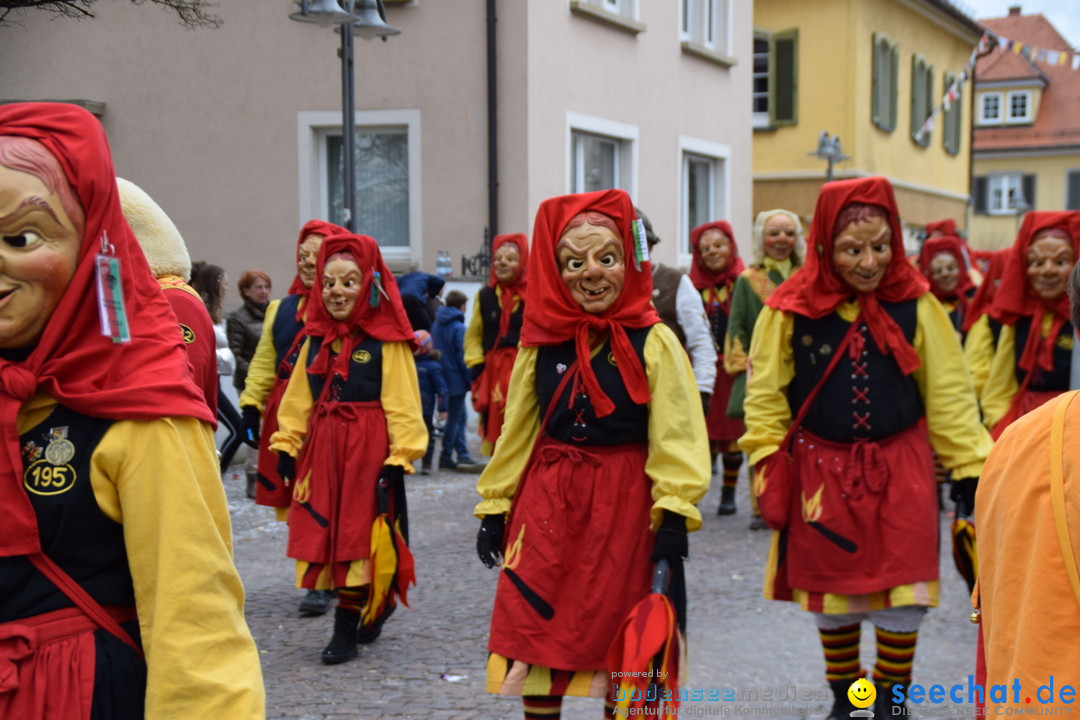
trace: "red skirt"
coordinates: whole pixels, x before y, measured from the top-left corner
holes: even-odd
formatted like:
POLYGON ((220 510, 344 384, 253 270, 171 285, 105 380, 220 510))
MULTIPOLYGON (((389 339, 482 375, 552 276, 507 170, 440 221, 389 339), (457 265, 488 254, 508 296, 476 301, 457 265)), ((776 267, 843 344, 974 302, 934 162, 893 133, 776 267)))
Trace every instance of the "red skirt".
POLYGON ((651 483, 644 470, 647 450, 644 445, 575 447, 547 438, 541 439, 523 475, 506 528, 503 570, 498 579, 488 650, 511 659, 558 670, 605 670, 608 649, 627 614, 648 594, 654 534, 650 531, 651 483))
POLYGON ((1006 414, 999 422, 995 424, 991 432, 992 439, 997 440, 1007 426, 1024 415, 1067 391, 1049 391, 1039 392, 1025 389, 1014 396, 1006 414))
POLYGON ((839 594, 865 594, 939 577, 939 513, 932 455, 923 420, 910 428, 879 442, 834 443, 799 429, 792 452, 790 507, 784 563, 788 587, 810 591, 839 594))
POLYGON ((484 370, 474 387, 472 393, 474 410, 484 415, 479 431, 481 438, 493 447, 501 433, 506 405, 506 397, 512 371, 517 355, 517 347, 508 347, 494 350, 486 354, 484 370))
POLYGON ((730 418, 727 414, 727 410, 735 377, 726 372, 723 365, 723 356, 719 355, 717 363, 716 379, 707 420, 708 434, 710 441, 723 442, 733 442, 745 433, 745 426, 742 420, 730 418))
MULTIPOLYGON (((66 608, 0 625, 0 718, 33 718, 37 720, 86 720, 90 718, 93 699, 96 665, 95 622, 78 608, 66 608)), ((135 618, 134 608, 105 608, 119 622, 135 618)))
MULTIPOLYGON (((333 565, 331 578, 335 587, 342 587, 351 561, 369 558, 371 530, 376 514, 376 484, 389 452, 385 415, 379 402, 317 402, 310 419, 308 437, 297 463, 297 477, 289 517, 288 557, 317 565, 333 565)), ((310 579, 313 584, 318 573, 311 571, 310 579)))
POLYGON ((274 432, 278 431, 277 413, 289 380, 276 377, 264 405, 263 419, 261 424, 257 463, 258 480, 255 491, 255 502, 260 505, 278 508, 286 508, 290 506, 292 493, 292 482, 284 482, 277 472, 278 454, 270 450, 270 440, 274 432))

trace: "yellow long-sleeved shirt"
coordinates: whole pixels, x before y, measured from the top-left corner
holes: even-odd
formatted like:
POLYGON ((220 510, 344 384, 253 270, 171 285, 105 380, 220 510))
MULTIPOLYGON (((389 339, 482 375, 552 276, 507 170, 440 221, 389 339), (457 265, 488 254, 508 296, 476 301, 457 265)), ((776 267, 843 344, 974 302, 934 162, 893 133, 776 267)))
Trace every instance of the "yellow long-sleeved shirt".
MULTIPOLYGON (((415 363, 409 345, 404 342, 385 342, 383 346, 380 400, 386 421, 389 444, 389 454, 383 464, 403 466, 408 474, 414 471, 410 462, 423 456, 428 446, 428 436, 423 414, 415 363)), ((270 449, 298 457, 307 435, 309 419, 315 402, 307 376, 307 363, 310 341, 305 340, 282 399, 278 414, 279 429, 271 438, 270 449)), ((340 349, 340 341, 335 341, 335 350, 340 349)))
MULTIPOLYGON (((1007 413, 1014 397, 1019 389, 1019 384, 1016 378, 1016 360, 1015 327, 1011 325, 1003 325, 999 334, 996 350, 991 345, 992 355, 988 367, 984 386, 980 398, 984 422, 988 428, 993 428, 1007 413)), ((1041 338, 1047 337, 1050 333, 1054 318, 1053 313, 1044 313, 1041 323, 1041 338)), ((980 325, 986 321, 985 317, 979 320, 980 325)), ((986 350, 983 346, 981 354, 986 355, 986 350)), ((986 332, 989 336, 989 325, 986 332)))
POLYGON ((480 303, 480 290, 474 297, 472 313, 464 336, 464 359, 466 366, 470 368, 483 363, 485 355, 482 342, 483 338, 484 325, 480 303))
MULTIPOLYGON (((940 303, 930 293, 918 297, 916 328, 913 345, 922 363, 913 374, 925 409, 930 440, 942 463, 957 478, 977 477, 993 444, 989 434, 980 422, 977 403, 956 333, 940 303)), ((751 464, 755 464, 777 451, 793 419, 786 394, 795 372, 792 348, 794 316, 766 306, 759 317, 752 336, 750 352, 750 376, 746 387, 745 412, 746 433, 739 440, 740 448, 747 453, 751 464)), ((860 310, 856 301, 839 306, 837 312, 846 322, 853 322, 860 310)))
MULTIPOLYGON (((708 440, 700 398, 688 356, 671 330, 661 323, 650 330, 644 345, 645 370, 649 386, 648 454, 645 471, 652 481, 652 528, 658 527, 664 509, 685 516, 688 531, 701 528, 701 514, 695 506, 707 492, 711 474, 708 440)), ((536 394, 537 347, 522 347, 519 352, 510 383, 504 426, 493 457, 478 481, 478 491, 483 499, 473 511, 477 517, 508 512, 533 446, 539 434, 542 413, 536 394)))
MULTIPOLYGON (((212 433, 207 424, 188 417, 170 417, 147 421, 113 421, 91 456, 90 481, 99 507, 105 515, 121 525, 134 589, 142 642, 148 666, 145 717, 160 720, 199 718, 255 719, 265 717, 265 697, 258 654, 243 615, 244 590, 232 559, 231 526, 212 433)), ((45 420, 56 404, 52 398, 38 394, 19 411, 18 430, 21 435, 45 420)))
POLYGON ((964 342, 965 359, 972 379, 972 383, 978 400, 982 402, 984 388, 990 372, 990 367, 994 359, 996 344, 989 322, 989 316, 984 314, 972 326, 964 342))
POLYGON ((239 398, 239 407, 254 406, 262 413, 274 381, 277 368, 275 367, 277 352, 274 346, 272 328, 277 315, 281 300, 276 298, 270 302, 265 313, 261 334, 248 369, 244 389, 239 398))

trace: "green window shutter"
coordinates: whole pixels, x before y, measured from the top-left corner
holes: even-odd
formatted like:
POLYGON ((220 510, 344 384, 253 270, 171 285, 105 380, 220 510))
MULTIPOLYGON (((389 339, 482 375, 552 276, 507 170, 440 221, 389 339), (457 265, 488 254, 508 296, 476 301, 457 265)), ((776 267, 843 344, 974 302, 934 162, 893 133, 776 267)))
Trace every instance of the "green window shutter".
MULTIPOLYGON (((962 121, 962 91, 958 90, 957 98, 952 101, 948 110, 943 110, 943 142, 945 151, 953 156, 960 152, 962 121)), ((947 93, 957 79, 953 73, 946 73, 944 79, 944 89, 943 96, 947 93)))
POLYGON ((770 85, 772 96, 770 104, 771 124, 776 126, 783 125, 792 125, 797 123, 798 55, 798 29, 788 29, 774 34, 770 39, 770 85))
POLYGON ((922 101, 924 96, 923 87, 925 76, 917 55, 912 55, 911 71, 912 81, 910 106, 911 110, 910 125, 911 138, 918 144, 922 144, 918 135, 923 119, 922 101))
POLYGON ((1069 170, 1067 173, 1067 201, 1066 210, 1080 210, 1080 170, 1069 170))
POLYGON ((1030 209, 1036 209, 1036 176, 1033 174, 1023 174, 1021 181, 1021 188, 1025 199, 1030 209))
POLYGON ((973 199, 973 209, 976 214, 987 214, 987 176, 975 176, 973 180, 972 201, 973 199))
POLYGON ((880 100, 881 90, 881 54, 878 47, 878 33, 872 33, 872 89, 871 96, 872 100, 871 115, 872 123, 879 127, 883 126, 882 109, 880 100))
POLYGON ((889 80, 889 117, 888 128, 890 131, 895 130, 897 123, 898 97, 898 80, 900 56, 898 47, 894 45, 891 49, 891 66, 889 80))

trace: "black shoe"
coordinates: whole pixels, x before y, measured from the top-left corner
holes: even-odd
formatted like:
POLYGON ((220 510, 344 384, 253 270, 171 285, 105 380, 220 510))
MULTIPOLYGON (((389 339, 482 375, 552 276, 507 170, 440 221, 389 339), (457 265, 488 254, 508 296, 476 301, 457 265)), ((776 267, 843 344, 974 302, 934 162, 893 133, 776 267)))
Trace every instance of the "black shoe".
POLYGON ((457 464, 451 460, 446 460, 440 459, 438 463, 438 468, 440 469, 453 470, 457 468, 457 464))
POLYGON ((456 469, 460 472, 474 474, 478 474, 482 472, 486 466, 486 461, 478 461, 471 458, 467 458, 463 459, 459 459, 456 465, 456 469))
POLYGON ((889 683, 875 682, 875 688, 877 692, 873 710, 876 718, 907 717, 915 714, 907 705, 906 702, 896 702, 893 688, 898 685, 902 690, 902 697, 907 697, 908 686, 898 683, 889 683))
POLYGON ((358 644, 368 644, 373 642, 380 636, 382 627, 385 622, 394 612, 396 608, 396 604, 389 604, 374 621, 371 625, 361 625, 358 630, 356 635, 358 644))
MULTIPOLYGON (((836 680, 828 682, 834 695, 834 703, 826 720, 850 720, 850 715, 856 708, 850 701, 848 697, 848 691, 855 679, 845 679, 843 680, 836 680)), ((878 717, 883 718, 886 716, 879 716, 878 717)))
POLYGON ((750 530, 761 530, 768 529, 768 525, 759 514, 752 517, 752 518, 748 526, 750 530))
POLYGON ((246 474, 246 497, 250 499, 255 499, 256 483, 256 476, 253 472, 246 474))
POLYGON ((735 486, 724 485, 722 488, 722 495, 721 502, 718 509, 717 514, 723 516, 736 514, 737 510, 735 502, 735 486))
POLYGON ((330 642, 321 654, 321 661, 325 664, 332 665, 348 661, 358 656, 357 637, 357 630, 360 620, 359 614, 347 608, 337 606, 335 616, 334 632, 330 642))
POLYGON ((324 615, 329 611, 332 593, 332 590, 309 590, 299 605, 299 611, 303 614, 309 616, 319 616, 324 615))

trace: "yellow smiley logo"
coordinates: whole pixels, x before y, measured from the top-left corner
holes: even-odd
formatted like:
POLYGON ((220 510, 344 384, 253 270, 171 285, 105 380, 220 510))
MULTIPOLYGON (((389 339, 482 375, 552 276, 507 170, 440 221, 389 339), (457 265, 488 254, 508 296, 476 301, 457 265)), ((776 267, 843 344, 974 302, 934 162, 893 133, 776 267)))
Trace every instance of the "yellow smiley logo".
POLYGON ((849 686, 847 695, 851 704, 857 708, 863 709, 868 707, 873 704, 876 698, 876 690, 875 685, 864 678, 859 678, 849 686))

